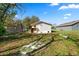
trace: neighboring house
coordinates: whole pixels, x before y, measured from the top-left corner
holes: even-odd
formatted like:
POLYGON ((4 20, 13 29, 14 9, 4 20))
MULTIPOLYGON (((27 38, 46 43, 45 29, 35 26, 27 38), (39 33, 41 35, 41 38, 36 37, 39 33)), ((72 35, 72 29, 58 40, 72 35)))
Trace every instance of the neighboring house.
POLYGON ((38 33, 36 34, 41 33, 51 33, 51 31, 52 25, 48 23, 40 21, 38 22, 34 22, 36 23, 31 24, 30 31, 32 33, 38 33))
POLYGON ((77 21, 67 22, 69 23, 60 24, 60 25, 56 27, 56 29, 63 30, 79 30, 79 20, 75 20, 77 21))

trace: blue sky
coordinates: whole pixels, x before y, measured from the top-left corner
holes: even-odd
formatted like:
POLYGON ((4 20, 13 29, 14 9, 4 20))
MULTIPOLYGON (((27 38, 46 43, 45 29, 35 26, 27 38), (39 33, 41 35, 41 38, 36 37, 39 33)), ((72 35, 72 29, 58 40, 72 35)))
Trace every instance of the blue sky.
POLYGON ((35 16, 39 17, 41 21, 47 22, 53 24, 57 24, 57 25, 67 22, 77 20, 79 19, 79 4, 78 3, 74 4, 76 3, 25 3, 21 4, 22 6, 22 10, 19 10, 18 8, 16 18, 22 19, 28 16, 31 17, 31 16, 35 16))

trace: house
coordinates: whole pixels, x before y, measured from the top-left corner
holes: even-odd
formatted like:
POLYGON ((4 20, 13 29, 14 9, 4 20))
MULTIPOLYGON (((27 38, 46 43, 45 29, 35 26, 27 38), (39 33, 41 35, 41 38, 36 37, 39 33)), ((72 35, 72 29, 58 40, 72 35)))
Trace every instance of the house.
POLYGON ((32 24, 31 24, 30 28, 30 32, 33 33, 38 33, 36 34, 41 33, 51 33, 51 31, 52 25, 48 23, 40 21, 36 22, 32 24))
POLYGON ((77 21, 66 22, 68 23, 61 24, 56 27, 56 29, 63 30, 79 30, 79 20, 75 20, 77 21))

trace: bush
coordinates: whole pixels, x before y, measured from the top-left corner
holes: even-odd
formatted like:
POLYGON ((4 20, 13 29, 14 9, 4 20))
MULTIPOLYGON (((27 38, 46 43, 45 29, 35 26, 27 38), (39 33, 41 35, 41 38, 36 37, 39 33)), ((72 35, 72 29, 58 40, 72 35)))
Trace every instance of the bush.
POLYGON ((0 25, 0 36, 4 35, 6 31, 3 25, 1 23, 0 25))

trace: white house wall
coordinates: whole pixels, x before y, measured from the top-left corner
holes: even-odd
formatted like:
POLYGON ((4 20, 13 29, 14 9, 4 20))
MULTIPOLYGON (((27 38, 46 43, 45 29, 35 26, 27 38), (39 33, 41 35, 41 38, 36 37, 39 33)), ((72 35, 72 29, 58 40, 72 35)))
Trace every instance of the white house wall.
POLYGON ((49 33, 47 32, 51 33, 51 25, 46 24, 42 23, 37 25, 36 24, 36 28, 37 28, 40 30, 36 33, 49 33))

